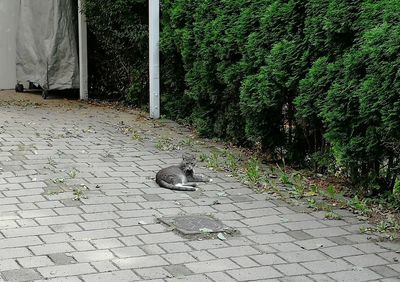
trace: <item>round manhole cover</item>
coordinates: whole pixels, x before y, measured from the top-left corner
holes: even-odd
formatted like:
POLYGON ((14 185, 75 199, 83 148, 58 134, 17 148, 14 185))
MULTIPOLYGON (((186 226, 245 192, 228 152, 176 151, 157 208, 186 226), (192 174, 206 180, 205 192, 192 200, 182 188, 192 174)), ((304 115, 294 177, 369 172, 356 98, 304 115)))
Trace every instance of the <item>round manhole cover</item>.
POLYGON ((174 228, 180 232, 187 235, 190 234, 197 234, 208 233, 223 232, 225 229, 223 224, 219 221, 215 219, 208 216, 200 215, 183 215, 185 216, 167 217, 159 219, 166 224, 174 228))

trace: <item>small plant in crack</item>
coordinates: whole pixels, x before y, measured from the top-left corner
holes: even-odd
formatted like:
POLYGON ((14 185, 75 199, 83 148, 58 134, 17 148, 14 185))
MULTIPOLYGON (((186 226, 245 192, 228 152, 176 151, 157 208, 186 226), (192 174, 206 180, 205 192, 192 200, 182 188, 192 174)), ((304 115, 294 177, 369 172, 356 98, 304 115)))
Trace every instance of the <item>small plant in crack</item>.
POLYGON ((215 170, 220 170, 220 162, 219 160, 220 156, 218 152, 212 152, 208 158, 207 161, 207 166, 215 170))
POLYGON ((183 146, 186 147, 192 148, 194 145, 194 140, 191 138, 187 138, 182 140, 179 142, 179 145, 183 147, 183 146))
POLYGON ((72 199, 75 201, 80 201, 82 199, 87 199, 87 196, 86 196, 84 191, 81 188, 77 187, 78 188, 74 188, 73 191, 74 198, 72 199))
POLYGON ((51 166, 55 167, 57 164, 51 157, 48 157, 48 162, 47 163, 51 166))
POLYGON ((65 179, 63 178, 55 178, 57 179, 53 179, 52 182, 55 184, 61 184, 65 183, 65 179))
POLYGON ((361 214, 367 213, 371 210, 368 208, 367 201, 366 199, 360 200, 357 195, 354 198, 348 201, 348 205, 352 208, 359 213, 363 213, 361 214))
POLYGON ((249 182, 253 184, 259 184, 262 178, 262 174, 260 166, 260 162, 257 158, 253 157, 246 162, 245 169, 245 179, 249 182))
POLYGON ((144 138, 143 137, 140 133, 139 131, 133 130, 132 135, 131 134, 132 139, 136 141, 143 142, 144 138))
POLYGON ((338 214, 334 212, 327 212, 325 215, 325 219, 332 220, 341 220, 342 218, 343 217, 338 214))
POLYGON ((232 174, 234 176, 238 176, 239 166, 239 161, 237 157, 233 154, 229 152, 226 152, 225 160, 225 164, 228 169, 232 174))
POLYGON ((73 169, 72 170, 68 172, 68 176, 73 179, 74 178, 77 176, 78 172, 77 170, 73 169))
POLYGON ((161 137, 157 142, 155 145, 156 148, 161 151, 168 151, 179 150, 180 148, 180 147, 173 143, 172 139, 167 137, 161 137))

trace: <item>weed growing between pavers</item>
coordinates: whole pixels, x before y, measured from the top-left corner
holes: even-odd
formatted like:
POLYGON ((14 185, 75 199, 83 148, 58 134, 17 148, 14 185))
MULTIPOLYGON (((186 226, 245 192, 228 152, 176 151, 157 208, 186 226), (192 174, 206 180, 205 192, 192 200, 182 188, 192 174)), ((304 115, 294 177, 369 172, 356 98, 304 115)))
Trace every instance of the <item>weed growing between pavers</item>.
MULTIPOLYGON (((210 170, 232 172, 232 166, 235 173, 230 173, 230 175, 236 177, 243 183, 251 187, 258 193, 266 193, 270 195, 281 199, 293 205, 301 205, 305 204, 314 211, 326 211, 325 220, 342 220, 343 218, 338 214, 333 211, 336 209, 346 209, 358 215, 358 219, 366 221, 373 213, 369 205, 368 200, 357 197, 349 198, 344 196, 343 192, 338 192, 334 185, 330 184, 324 189, 311 182, 299 172, 289 172, 283 167, 277 166, 276 168, 262 165, 259 160, 253 157, 249 158, 247 161, 240 157, 235 157, 222 151, 213 151, 209 155, 202 153, 199 158, 210 170), (238 160, 232 165, 232 159, 238 160)), ((363 232, 373 233, 383 239, 393 240, 399 238, 400 228, 399 220, 394 216, 391 220, 384 219, 376 223, 376 226, 363 229, 363 232)))

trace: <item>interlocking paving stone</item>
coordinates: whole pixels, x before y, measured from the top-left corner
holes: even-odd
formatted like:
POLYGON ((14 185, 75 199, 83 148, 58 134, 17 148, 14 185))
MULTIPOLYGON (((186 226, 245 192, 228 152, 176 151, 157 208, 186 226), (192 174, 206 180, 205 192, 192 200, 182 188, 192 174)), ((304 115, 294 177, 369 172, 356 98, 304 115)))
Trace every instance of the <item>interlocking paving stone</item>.
POLYGON ((148 255, 150 256, 133 257, 121 259, 116 259, 112 261, 120 268, 123 269, 131 269, 142 268, 158 266, 168 265, 168 262, 161 257, 157 255, 148 255))
POLYGON ((355 265, 361 267, 367 267, 381 265, 387 264, 387 261, 374 254, 367 254, 363 255, 358 255, 349 257, 345 257, 346 260, 355 265))
POLYGON ((279 277, 283 276, 283 275, 271 267, 269 266, 264 266, 260 267, 246 268, 240 269, 227 271, 229 275, 230 275, 237 280, 240 281, 260 280, 279 277))
POLYGON ((187 268, 188 268, 195 273, 213 272, 218 271, 223 271, 231 269, 239 268, 239 266, 230 260, 228 259, 217 259, 219 260, 214 260, 202 262, 195 262, 186 264, 187 268))
POLYGON ((337 281, 355 281, 359 282, 364 281, 373 281, 382 278, 380 275, 366 268, 356 268, 358 269, 343 271, 332 273, 327 275, 337 281))
POLYGON ((4 92, 0 92, 0 172, 0 281, 76 282, 81 281, 138 281, 167 282, 269 281, 399 281, 400 269, 398 261, 400 246, 398 242, 376 242, 358 231, 361 223, 352 213, 345 210, 334 211, 343 216, 343 220, 324 220, 325 212, 309 211, 305 205, 293 206, 270 195, 256 193, 224 172, 211 171, 199 165, 198 172, 213 178, 214 183, 201 183, 197 192, 178 192, 158 187, 153 178, 160 168, 180 162, 182 151, 160 151, 154 146, 160 136, 174 136, 176 142, 191 133, 171 122, 156 128, 157 122, 145 119, 136 112, 125 112, 103 107, 97 107, 75 101, 43 100, 39 97, 8 92, 11 98, 26 97, 37 100, 41 106, 2 104, 4 92), (240 234, 226 235, 226 240, 182 237, 158 221, 158 217, 191 214, 207 215, 220 220, 225 226, 238 230, 240 234), (138 142, 123 132, 121 121, 142 133, 145 142, 138 142), (73 200, 72 187, 82 187, 81 183, 88 187, 79 201, 73 200), (67 175, 74 169, 76 173, 73 178, 67 175), (64 179, 62 183, 56 183, 55 179, 64 179))
POLYGON ((83 275, 82 277, 83 281, 87 282, 108 281, 115 281, 122 282, 137 281, 141 279, 134 273, 130 270, 119 270, 121 271, 116 271, 101 273, 83 275))
POLYGON ((16 269, 18 270, 14 270, 2 271, 1 273, 5 280, 6 281, 30 281, 42 278, 40 274, 34 270, 32 269, 16 269))

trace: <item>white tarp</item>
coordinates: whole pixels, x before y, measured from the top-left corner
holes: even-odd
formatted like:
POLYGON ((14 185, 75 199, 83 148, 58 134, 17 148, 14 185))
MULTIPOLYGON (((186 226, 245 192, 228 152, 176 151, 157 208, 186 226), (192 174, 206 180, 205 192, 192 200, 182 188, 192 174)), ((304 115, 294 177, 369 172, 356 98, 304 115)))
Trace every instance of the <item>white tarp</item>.
POLYGON ((17 16, 19 9, 19 1, 13 0, 0 0, 0 89, 14 89, 16 82, 16 63, 15 59, 16 49, 16 36, 17 16))
POLYGON ((20 0, 20 8, 17 32, 16 53, 16 61, 17 81, 25 85, 28 81, 38 84, 45 89, 56 90, 79 88, 79 68, 78 55, 77 32, 77 8, 75 0, 20 0))

